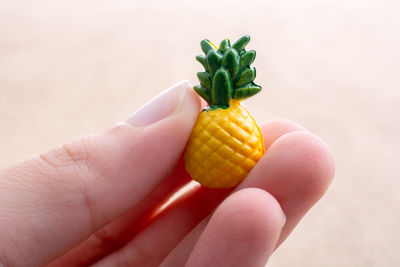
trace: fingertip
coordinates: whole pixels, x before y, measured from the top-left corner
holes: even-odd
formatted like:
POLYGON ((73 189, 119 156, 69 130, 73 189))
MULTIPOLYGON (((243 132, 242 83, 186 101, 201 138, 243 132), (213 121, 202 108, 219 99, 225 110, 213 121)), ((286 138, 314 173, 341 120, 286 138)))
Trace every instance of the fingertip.
POLYGON ((292 187, 298 191, 290 196, 296 195, 309 196, 310 200, 315 201, 319 199, 324 194, 332 180, 334 175, 334 161, 333 156, 327 144, 320 138, 308 132, 301 131, 289 133, 284 135, 276 141, 270 148, 265 160, 274 165, 274 175, 278 177, 284 176, 293 178, 291 182, 300 186, 292 187))
POLYGON ((218 208, 215 214, 218 217, 219 211, 223 214, 221 216, 232 218, 231 223, 232 221, 231 227, 236 226, 240 228, 245 224, 248 223, 254 226, 253 229, 258 231, 261 227, 265 230, 271 230, 275 231, 283 226, 285 222, 285 216, 279 203, 271 194, 264 190, 257 188, 246 188, 238 191, 229 196, 218 208))
POLYGON ((281 230, 285 222, 285 217, 281 208, 277 200, 270 194, 263 190, 255 188, 246 188, 234 193, 221 203, 212 216, 202 235, 198 241, 188 261, 188 266, 264 266, 274 249, 280 235, 281 230))
POLYGON ((284 135, 291 132, 302 131, 307 131, 307 129, 296 122, 284 119, 276 119, 278 120, 273 120, 268 122, 261 127, 261 130, 263 134, 265 147, 268 148, 279 138, 284 135))
POLYGON ((325 192, 327 188, 331 183, 334 177, 335 173, 335 163, 334 156, 331 149, 327 144, 321 137, 312 134, 312 138, 310 138, 309 142, 314 145, 314 150, 312 151, 314 154, 314 166, 315 170, 314 171, 321 179, 324 184, 323 193, 325 192))

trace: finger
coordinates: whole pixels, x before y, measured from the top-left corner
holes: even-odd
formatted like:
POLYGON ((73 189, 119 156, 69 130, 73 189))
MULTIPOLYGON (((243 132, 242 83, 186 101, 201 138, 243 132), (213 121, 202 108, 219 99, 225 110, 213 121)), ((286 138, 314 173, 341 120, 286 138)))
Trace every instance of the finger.
MULTIPOLYGON (((182 199, 172 205, 148 227, 131 241, 124 248, 108 257, 102 261, 103 267, 116 262, 128 262, 131 264, 139 266, 149 265, 148 259, 151 259, 153 265, 158 265, 185 235, 191 231, 193 227, 211 212, 215 207, 231 190, 214 190, 201 187, 197 187, 197 189, 193 190, 182 199), (158 242, 159 236, 163 236, 163 243, 158 242), (155 242, 159 243, 155 248, 153 244, 155 242)), ((268 123, 262 127, 266 142, 266 146, 270 146, 272 142, 280 136, 291 131, 306 131, 303 127, 295 123, 284 120, 276 120, 268 123)))
POLYGON ((308 132, 308 130, 301 125, 295 122, 289 120, 281 119, 276 119, 278 120, 274 120, 270 121, 261 128, 266 149, 268 150, 271 145, 279 138, 287 133, 301 131, 308 132))
MULTIPOLYGON (((266 190, 274 196, 279 202, 286 216, 286 223, 282 231, 278 244, 282 242, 305 214, 325 192, 333 177, 334 169, 332 156, 326 144, 319 138, 306 132, 297 131, 286 134, 282 136, 273 143, 262 159, 258 162, 256 166, 243 183, 238 186, 237 190, 249 187, 256 187, 266 190)), ((184 264, 197 239, 201 234, 206 224, 207 218, 206 218, 198 225, 177 245, 163 262, 163 266, 179 266, 184 264)), ((263 131, 264 135, 268 134, 263 131)))
POLYGON ((231 190, 227 189, 223 190, 201 187, 196 185, 173 203, 173 208, 168 208, 163 212, 148 226, 121 249, 111 254, 100 261, 94 266, 98 267, 103 266, 117 266, 121 265, 138 266, 158 266, 163 259, 167 256, 170 251, 190 230, 195 225, 210 213, 210 212, 231 190))
POLYGON ((238 189, 255 186, 269 191, 279 202, 287 217, 287 221, 283 229, 280 237, 279 244, 285 239, 305 214, 323 195, 326 191, 332 180, 334 175, 334 160, 329 148, 321 138, 306 132, 294 132, 283 136, 276 141, 270 148, 268 152, 255 167, 244 182, 239 185, 238 189))
POLYGON ((281 229, 285 222, 285 217, 278 203, 270 194, 263 190, 252 188, 240 190, 234 193, 221 203, 213 214, 191 253, 186 266, 228 266, 232 267, 237 266, 265 266, 266 262, 273 251, 280 234, 281 229))
POLYGON ((170 252, 166 258, 161 262, 160 267, 179 266, 184 266, 188 259, 196 243, 200 237, 209 221, 211 217, 210 213, 209 215, 202 220, 185 236, 182 239, 170 252))
POLYGON ((103 227, 94 233, 86 240, 54 261, 48 266, 87 266, 92 264, 107 255, 121 248, 152 221, 161 207, 177 191, 190 181, 190 179, 185 172, 183 159, 181 159, 175 171, 158 186, 152 193, 136 206, 119 218, 103 227))
POLYGON ((181 155, 200 108, 199 98, 188 88, 187 83, 179 83, 145 106, 131 117, 129 121, 100 134, 76 140, 38 158, 22 163, 0 172, 0 219, 0 228, 5 230, 0 232, 0 258, 5 265, 26 266, 42 265, 84 240, 94 232, 132 208, 148 196, 173 169, 181 155))

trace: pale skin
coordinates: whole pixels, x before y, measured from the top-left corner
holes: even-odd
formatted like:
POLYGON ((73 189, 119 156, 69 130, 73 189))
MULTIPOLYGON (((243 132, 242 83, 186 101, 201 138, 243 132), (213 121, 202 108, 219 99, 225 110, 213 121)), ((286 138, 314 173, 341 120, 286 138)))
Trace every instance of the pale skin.
POLYGON ((334 162, 328 146, 319 138, 296 123, 285 120, 276 120, 260 125, 267 151, 248 176, 240 185, 232 189, 209 189, 196 185, 172 202, 161 213, 153 213, 171 194, 191 181, 183 166, 182 154, 201 106, 198 96, 183 82, 176 85, 140 110, 128 120, 100 133, 76 139, 37 157, 0 170, 0 266, 88 266, 215 266, 264 266, 273 252, 286 238, 305 214, 325 193, 334 175, 334 162))

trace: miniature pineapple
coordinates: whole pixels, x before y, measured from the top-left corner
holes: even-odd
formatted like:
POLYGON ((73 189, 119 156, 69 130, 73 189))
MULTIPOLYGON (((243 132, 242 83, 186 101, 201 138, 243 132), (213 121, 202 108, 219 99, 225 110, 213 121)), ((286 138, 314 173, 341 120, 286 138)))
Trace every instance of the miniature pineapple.
POLYGON ((186 169, 192 178, 204 186, 215 188, 225 188, 234 187, 243 180, 261 157, 265 151, 263 138, 260 130, 255 121, 247 111, 240 105, 240 101, 256 94, 262 89, 253 82, 257 70, 249 65, 255 60, 255 50, 246 51, 245 47, 250 40, 250 36, 243 36, 231 46, 229 39, 224 39, 218 49, 209 40, 201 40, 201 47, 206 56, 199 55, 195 58, 203 65, 205 71, 196 73, 201 83, 193 88, 209 105, 199 115, 190 137, 184 157, 186 169))

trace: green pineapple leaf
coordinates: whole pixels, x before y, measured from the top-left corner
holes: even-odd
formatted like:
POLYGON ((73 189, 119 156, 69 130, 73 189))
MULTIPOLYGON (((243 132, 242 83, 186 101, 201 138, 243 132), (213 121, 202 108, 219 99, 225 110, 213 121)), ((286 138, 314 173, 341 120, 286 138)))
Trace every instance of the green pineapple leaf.
POLYGON ((234 48, 239 52, 241 52, 249 42, 250 40, 250 36, 246 35, 242 37, 237 40, 232 46, 234 48))
POLYGON ((206 59, 209 72, 209 74, 213 77, 218 68, 221 66, 222 55, 217 51, 215 50, 209 50, 209 51, 207 54, 207 55, 206 59))
POLYGON ((199 72, 198 71, 197 76, 199 80, 201 85, 209 91, 211 90, 211 77, 209 73, 207 72, 199 72))
POLYGON ((213 79, 212 88, 211 99, 212 97, 212 105, 216 106, 229 107, 229 103, 232 97, 232 82, 229 73, 225 68, 222 67, 217 70, 213 79))
POLYGON ((200 44, 201 44, 201 48, 203 52, 204 52, 206 56, 210 50, 215 50, 215 48, 211 43, 209 40, 205 39, 203 40, 202 40, 200 44))
POLYGON ((261 86, 256 85, 252 83, 251 83, 235 89, 233 98, 237 100, 244 99, 248 98, 255 95, 256 94, 261 91, 261 86))
POLYGON ((252 67, 245 70, 240 74, 239 78, 235 84, 235 87, 239 87, 243 85, 247 84, 251 82, 255 79, 256 75, 256 69, 253 67, 252 67))
POLYGON ((196 60, 201 63, 206 71, 208 71, 208 65, 207 67, 206 57, 201 55, 197 55, 199 56, 196 56, 196 60))
POLYGON ((228 48, 230 49, 226 50, 222 58, 222 66, 223 66, 227 69, 228 69, 232 80, 234 80, 236 77, 239 71, 239 65, 240 57, 237 51, 233 48, 228 48))
POLYGON ((253 62, 255 58, 256 54, 256 51, 254 50, 250 50, 241 55, 240 62, 240 67, 243 68, 250 66, 253 62))
POLYGON ((207 89, 200 85, 196 85, 195 84, 194 89, 197 93, 201 97, 210 105, 211 103, 211 99, 210 94, 207 89))
POLYGON ((229 39, 223 39, 225 40, 221 41, 221 43, 220 43, 218 51, 221 51, 219 52, 223 53, 230 47, 230 43, 229 39))

